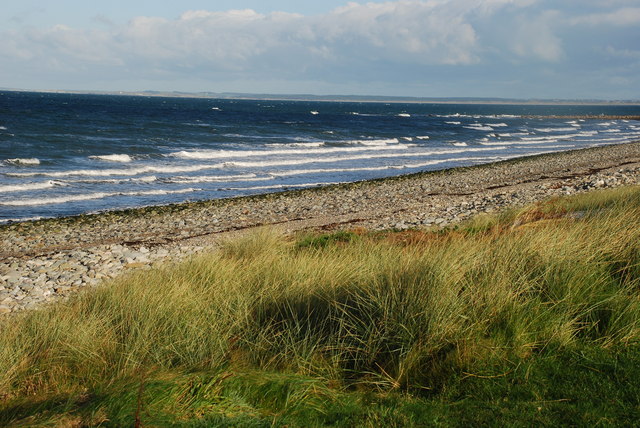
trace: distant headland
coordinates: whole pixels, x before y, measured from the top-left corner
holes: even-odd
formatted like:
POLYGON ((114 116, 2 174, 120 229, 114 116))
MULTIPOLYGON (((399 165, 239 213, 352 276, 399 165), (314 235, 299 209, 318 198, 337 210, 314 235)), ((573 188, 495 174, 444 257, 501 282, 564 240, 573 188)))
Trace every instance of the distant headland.
POLYGON ((209 92, 157 91, 153 90, 137 91, 108 91, 86 90, 27 90, 11 88, 0 88, 0 91, 77 94, 111 95, 157 97, 193 98, 235 99, 242 100, 298 101, 323 102, 335 102, 410 103, 433 104, 490 104, 513 105, 640 105, 640 99, 618 100, 586 99, 542 99, 532 98, 528 99, 489 97, 421 97, 366 95, 330 95, 296 94, 247 93, 231 92, 209 92))

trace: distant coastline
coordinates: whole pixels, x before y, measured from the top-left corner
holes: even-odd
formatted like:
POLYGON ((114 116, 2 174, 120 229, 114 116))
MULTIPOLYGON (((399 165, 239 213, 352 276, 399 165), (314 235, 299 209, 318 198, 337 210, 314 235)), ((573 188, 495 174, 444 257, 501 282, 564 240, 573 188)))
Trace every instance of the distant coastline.
POLYGON ((324 95, 302 94, 267 94, 224 92, 192 92, 170 91, 108 91, 78 90, 32 90, 9 88, 0 88, 0 92, 20 92, 66 94, 73 94, 123 96, 160 97, 175 98, 200 98, 242 100, 287 101, 314 102, 346 102, 379 103, 432 104, 440 104, 523 105, 640 105, 640 100, 610 100, 588 99, 525 99, 482 97, 415 97, 363 95, 324 95))

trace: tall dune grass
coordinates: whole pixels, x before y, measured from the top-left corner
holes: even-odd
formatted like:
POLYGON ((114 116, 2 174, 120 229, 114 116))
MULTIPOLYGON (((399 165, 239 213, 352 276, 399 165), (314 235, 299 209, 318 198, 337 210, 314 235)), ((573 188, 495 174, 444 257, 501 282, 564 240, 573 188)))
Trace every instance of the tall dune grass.
POLYGON ((490 217, 479 217, 451 231, 348 234, 286 238, 264 229, 223 245, 222 250, 193 258, 177 265, 129 274, 65 303, 0 323, 0 395, 9 400, 19 397, 86 391, 148 373, 195 372, 206 370, 261 370, 287 372, 323 379, 339 389, 362 387, 382 391, 439 391, 452 373, 473 373, 497 363, 517 363, 539 354, 590 346, 604 349, 638 343, 640 334, 640 188, 630 188, 552 201, 490 217))

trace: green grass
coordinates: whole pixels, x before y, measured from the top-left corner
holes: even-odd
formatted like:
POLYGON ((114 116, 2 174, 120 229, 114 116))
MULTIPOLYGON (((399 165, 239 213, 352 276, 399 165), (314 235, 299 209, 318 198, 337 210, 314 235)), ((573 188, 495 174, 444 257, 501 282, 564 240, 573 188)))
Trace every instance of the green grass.
POLYGON ((0 323, 0 425, 31 426, 132 426, 137 419, 146 426, 428 426, 634 425, 640 416, 640 188, 635 187, 554 200, 492 216, 479 217, 450 230, 307 235, 286 238, 264 229, 225 244, 222 250, 160 269, 130 274, 59 305, 0 323))

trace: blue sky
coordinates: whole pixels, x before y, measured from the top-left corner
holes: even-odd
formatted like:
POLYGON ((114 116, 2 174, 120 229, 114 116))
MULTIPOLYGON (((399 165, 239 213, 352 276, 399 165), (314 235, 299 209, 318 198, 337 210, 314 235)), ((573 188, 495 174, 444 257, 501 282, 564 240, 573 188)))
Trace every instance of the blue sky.
POLYGON ((140 90, 380 95, 436 97, 495 97, 565 99, 640 99, 640 0, 411 0, 364 2, 331 1, 228 1, 184 0, 177 2, 142 0, 81 1, 2 0, 0 19, 0 88, 136 91, 140 90))

